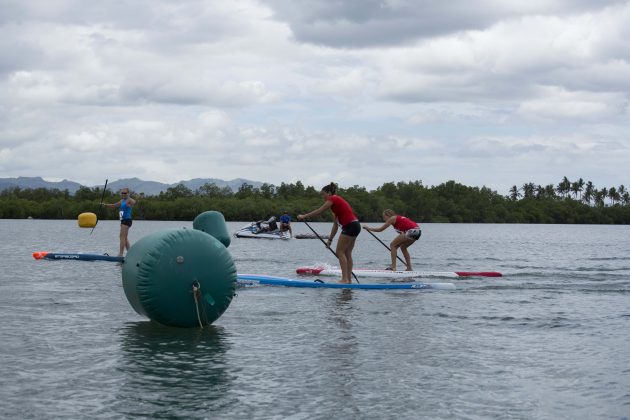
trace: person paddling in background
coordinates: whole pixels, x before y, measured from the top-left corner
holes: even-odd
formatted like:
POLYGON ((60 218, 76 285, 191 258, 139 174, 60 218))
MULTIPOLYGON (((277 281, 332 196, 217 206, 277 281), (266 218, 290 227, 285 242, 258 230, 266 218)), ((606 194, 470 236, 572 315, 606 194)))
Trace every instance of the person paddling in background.
POLYGON ((389 226, 393 226, 399 234, 390 244, 391 254, 391 270, 396 271, 397 253, 399 247, 405 259, 407 272, 412 270, 411 258, 407 248, 418 240, 421 235, 421 230, 417 223, 406 217, 398 215, 391 209, 388 209, 383 212, 382 217, 385 222, 381 227, 373 228, 363 224, 363 226, 367 231, 376 232, 380 232, 384 230, 389 226))
POLYGON ((353 264, 352 253, 357 237, 362 229, 357 217, 348 203, 341 197, 336 194, 338 184, 332 183, 323 187, 320 193, 325 202, 321 207, 306 214, 301 214, 297 216, 298 220, 304 220, 318 215, 329 209, 334 213, 334 220, 331 232, 327 244, 329 248, 338 229, 338 225, 341 224, 342 230, 337 243, 336 252, 342 273, 342 280, 338 283, 351 283, 351 279, 353 264))
POLYGON ((292 237, 291 218, 291 216, 285 211, 287 210, 283 210, 282 214, 280 217, 280 221, 279 228, 281 232, 289 230, 290 237, 292 237))
POLYGON ((132 207, 136 204, 136 200, 130 197, 128 188, 123 188, 121 191, 121 199, 115 203, 103 203, 102 205, 109 207, 120 207, 119 215, 121 223, 120 228, 120 247, 118 256, 122 257, 125 250, 129 250, 130 246, 130 243, 128 239, 128 233, 129 229, 132 225, 132 207))

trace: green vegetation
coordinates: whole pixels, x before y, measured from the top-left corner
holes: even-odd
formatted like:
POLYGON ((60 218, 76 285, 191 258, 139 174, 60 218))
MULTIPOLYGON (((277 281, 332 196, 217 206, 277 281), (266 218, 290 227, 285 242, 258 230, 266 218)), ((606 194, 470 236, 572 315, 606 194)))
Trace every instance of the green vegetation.
MULTIPOLYGON (((527 183, 521 187, 513 186, 506 197, 485 187, 470 187, 451 181, 436 186, 426 187, 421 181, 386 183, 372 191, 356 186, 340 190, 339 194, 350 202, 361 221, 372 222, 381 220, 381 211, 390 208, 419 222, 488 223, 569 223, 592 224, 630 224, 630 198, 625 186, 596 189, 592 182, 577 181, 572 182, 565 177, 558 185, 543 186, 527 183)), ((323 202, 317 190, 298 181, 294 184, 283 183, 279 186, 263 184, 259 189, 244 183, 237 192, 208 183, 194 192, 181 184, 155 196, 132 194, 138 201, 133 218, 151 220, 191 220, 198 214, 209 209, 221 211, 228 221, 246 221, 262 219, 286 209, 292 215, 309 211, 320 206, 323 202)), ((102 191, 98 188, 81 187, 73 196, 66 191, 41 189, 13 189, 0 192, 0 218, 75 219, 81 212, 93 212, 105 219, 115 219, 118 211, 98 207, 102 191)), ((120 197, 108 190, 105 196, 105 202, 116 202, 120 197)), ((330 220, 330 214, 325 214, 317 220, 330 220)))

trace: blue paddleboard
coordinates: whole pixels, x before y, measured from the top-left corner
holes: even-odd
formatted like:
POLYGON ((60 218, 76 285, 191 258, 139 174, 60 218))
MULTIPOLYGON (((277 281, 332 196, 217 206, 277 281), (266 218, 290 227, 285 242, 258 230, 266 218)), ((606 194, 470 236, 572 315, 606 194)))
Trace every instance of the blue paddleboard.
POLYGON ((124 257, 106 255, 106 254, 73 253, 64 253, 42 252, 35 252, 32 256, 36 259, 68 260, 95 261, 124 262, 124 257))
POLYGON ((240 286, 263 285, 312 288, 360 289, 385 290, 420 290, 431 289, 452 290, 456 288, 453 283, 423 283, 419 282, 399 283, 362 283, 342 284, 334 282, 327 283, 320 280, 312 280, 308 281, 261 275, 245 274, 237 274, 237 282, 240 286))

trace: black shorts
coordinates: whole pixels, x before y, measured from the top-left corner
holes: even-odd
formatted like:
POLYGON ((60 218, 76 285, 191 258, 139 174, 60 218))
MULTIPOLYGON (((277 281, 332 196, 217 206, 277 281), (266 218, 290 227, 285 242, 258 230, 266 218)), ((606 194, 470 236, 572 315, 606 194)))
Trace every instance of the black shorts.
POLYGON ((361 226, 359 222, 360 221, 354 221, 342 226, 342 229, 341 234, 352 237, 357 237, 359 234, 361 230, 361 226))
POLYGON ((132 219, 122 219, 121 221, 121 225, 125 225, 129 227, 133 226, 132 225, 132 219))

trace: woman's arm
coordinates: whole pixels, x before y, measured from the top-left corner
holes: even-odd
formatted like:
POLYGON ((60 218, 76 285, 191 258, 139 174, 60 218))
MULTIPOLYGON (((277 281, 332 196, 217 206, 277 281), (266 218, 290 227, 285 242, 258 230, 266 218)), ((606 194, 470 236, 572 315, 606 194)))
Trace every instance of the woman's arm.
POLYGON ((376 232, 381 232, 391 225, 395 224, 396 220, 396 216, 392 216, 381 226, 378 228, 373 228, 366 225, 363 225, 364 228, 369 231, 376 232))
POLYGON ((121 201, 120 199, 118 202, 114 203, 101 203, 101 205, 108 207, 118 207, 120 205, 121 201))
POLYGON ((335 217, 333 223, 333 224, 329 238, 327 241, 327 245, 330 249, 330 247, 335 236, 337 232, 339 223, 337 217, 335 217))
POLYGON ((298 220, 301 220, 310 218, 318 215, 322 213, 328 209, 332 206, 332 202, 330 201, 326 201, 321 207, 317 209, 306 214, 300 214, 297 216, 298 220))

